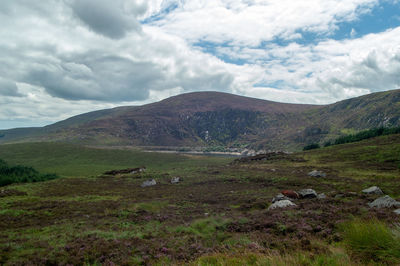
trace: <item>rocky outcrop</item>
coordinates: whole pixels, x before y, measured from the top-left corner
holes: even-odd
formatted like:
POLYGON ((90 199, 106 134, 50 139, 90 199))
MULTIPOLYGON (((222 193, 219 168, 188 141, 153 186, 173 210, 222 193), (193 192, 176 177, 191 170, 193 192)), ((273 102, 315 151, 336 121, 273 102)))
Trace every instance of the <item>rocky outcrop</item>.
POLYGON ((318 195, 315 190, 311 189, 304 189, 299 191, 298 192, 299 196, 300 194, 300 198, 316 198, 318 195))
POLYGON ((296 204, 295 204, 289 200, 282 200, 278 201, 269 206, 268 210, 272 210, 278 208, 284 208, 294 206, 296 206, 296 204))
POLYGON ((272 200, 272 204, 273 203, 284 200, 290 200, 290 199, 281 193, 277 194, 272 200))
POLYGON ((326 177, 326 173, 322 172, 323 171, 314 170, 308 173, 308 175, 312 177, 326 177))
POLYGON ((362 193, 369 194, 383 195, 384 194, 380 188, 376 186, 372 186, 372 187, 362 190, 362 193))
POLYGON ((384 196, 379 198, 368 204, 370 208, 385 208, 396 207, 400 207, 400 202, 399 202, 387 195, 384 196))
POLYGON ((153 186, 157 184, 155 180, 156 179, 152 179, 150 180, 144 181, 141 185, 141 187, 146 187, 153 186))
POLYGON ((133 174, 143 172, 145 171, 146 167, 140 167, 138 168, 130 168, 118 170, 113 170, 105 172, 103 173, 106 175, 112 175, 129 174, 133 174))
POLYGON ((171 184, 176 184, 180 182, 180 180, 181 182, 180 177, 172 177, 171 182, 170 180, 171 184))

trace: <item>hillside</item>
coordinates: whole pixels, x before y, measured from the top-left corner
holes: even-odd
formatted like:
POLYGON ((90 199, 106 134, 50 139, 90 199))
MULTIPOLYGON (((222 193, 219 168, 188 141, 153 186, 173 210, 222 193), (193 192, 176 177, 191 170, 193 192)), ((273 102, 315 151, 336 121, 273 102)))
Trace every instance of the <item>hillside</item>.
POLYGON ((336 137, 343 133, 351 133, 360 130, 383 125, 400 125, 400 90, 384 92, 372 94, 324 106, 279 103, 269 101, 217 92, 200 92, 184 94, 172 97, 156 103, 133 107, 122 107, 97 111, 81 115, 41 128, 19 129, 0 131, 0 142, 31 141, 59 141, 95 145, 120 145, 178 147, 216 147, 220 146, 233 148, 274 149, 296 150, 311 142, 322 142, 336 137))

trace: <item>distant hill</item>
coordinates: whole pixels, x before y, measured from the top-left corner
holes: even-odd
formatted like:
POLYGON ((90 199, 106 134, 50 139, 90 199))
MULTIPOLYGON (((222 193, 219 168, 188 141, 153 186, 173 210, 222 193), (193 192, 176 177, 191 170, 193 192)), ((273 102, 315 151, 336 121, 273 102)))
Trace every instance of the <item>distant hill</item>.
POLYGON ((338 137, 342 134, 352 133, 365 129, 381 126, 400 126, 400 90, 394 90, 385 92, 376 93, 339 102, 334 104, 322 106, 280 103, 218 92, 198 92, 179 95, 154 103, 141 106, 127 107, 121 107, 97 111, 75 116, 63 121, 41 128, 13 129, 0 131, 0 143, 28 141, 58 141, 94 145, 121 145, 175 147, 214 147, 218 146, 238 148, 298 150, 306 144, 313 142, 321 142, 338 137))

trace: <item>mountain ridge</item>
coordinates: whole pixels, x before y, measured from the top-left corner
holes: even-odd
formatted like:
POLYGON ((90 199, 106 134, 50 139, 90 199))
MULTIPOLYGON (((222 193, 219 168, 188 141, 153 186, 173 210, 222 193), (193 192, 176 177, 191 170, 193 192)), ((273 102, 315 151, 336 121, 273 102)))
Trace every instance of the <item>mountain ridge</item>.
POLYGON ((298 150, 307 143, 316 142, 322 142, 348 132, 353 132, 378 126, 400 126, 400 90, 391 90, 362 96, 327 105, 314 105, 281 103, 219 92, 197 92, 182 94, 165 99, 159 102, 138 106, 125 106, 95 111, 83 114, 40 128, 0 130, 0 143, 27 141, 60 141, 96 145, 168 146, 176 146, 207 147, 214 146, 268 149, 298 150))

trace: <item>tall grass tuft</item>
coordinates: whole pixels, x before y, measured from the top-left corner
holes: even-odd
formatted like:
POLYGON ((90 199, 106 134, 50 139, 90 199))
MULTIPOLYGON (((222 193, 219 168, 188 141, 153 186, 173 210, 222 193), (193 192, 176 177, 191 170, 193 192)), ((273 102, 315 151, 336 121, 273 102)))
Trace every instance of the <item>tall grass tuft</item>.
POLYGON ((400 239, 399 235, 400 229, 398 226, 392 230, 386 224, 375 219, 367 221, 359 220, 358 219, 347 223, 342 226, 346 248, 350 251, 353 256, 358 258, 364 262, 371 262, 373 261, 386 264, 395 264, 400 263, 400 239))

